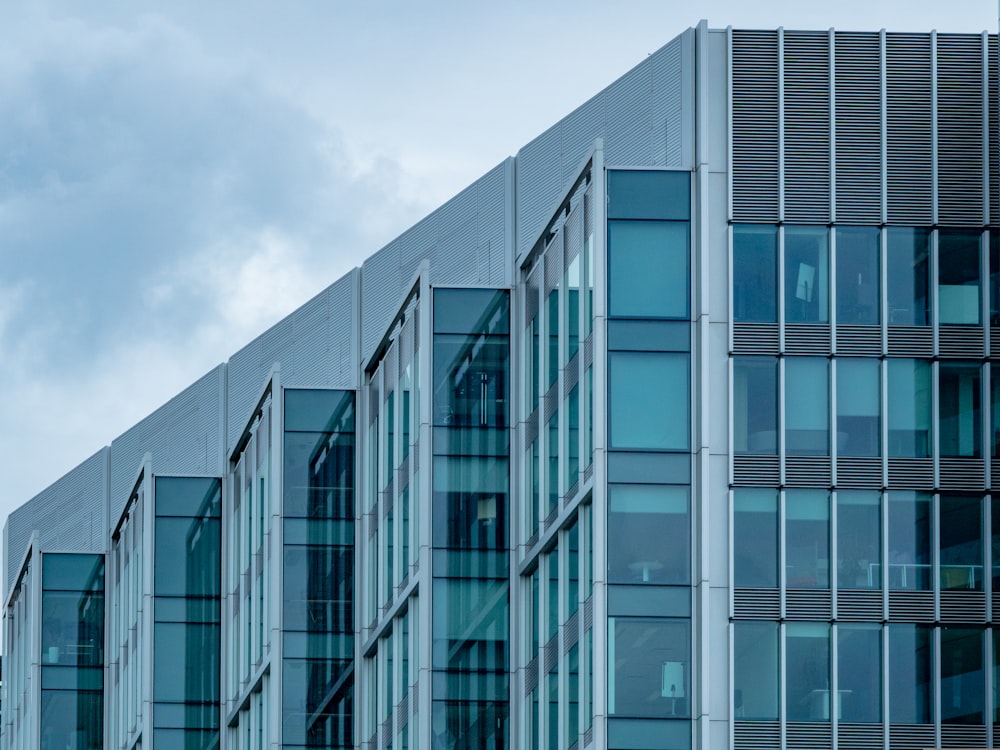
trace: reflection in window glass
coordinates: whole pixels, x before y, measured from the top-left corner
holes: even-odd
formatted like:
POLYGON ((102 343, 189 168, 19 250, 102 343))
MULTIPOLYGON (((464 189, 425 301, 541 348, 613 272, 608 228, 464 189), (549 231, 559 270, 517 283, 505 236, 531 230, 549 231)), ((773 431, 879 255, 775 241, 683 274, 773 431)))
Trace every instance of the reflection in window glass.
POLYGON ((933 631, 930 626, 894 623, 888 626, 889 640, 889 667, 887 675, 889 682, 889 718, 891 723, 912 724, 930 724, 932 720, 931 708, 932 690, 932 651, 933 631))
POLYGON ((1000 494, 996 494, 992 497, 991 532, 992 564, 993 591, 1000 591, 1000 494))
POLYGON ((829 321, 829 265, 828 230, 824 227, 785 227, 785 320, 789 323, 816 323, 829 321))
POLYGON ((907 326, 923 326, 929 324, 929 282, 930 230, 910 228, 892 227, 887 229, 887 281, 888 325, 907 326))
POLYGON ((988 238, 989 244, 990 304, 990 325, 995 326, 1000 326, 1000 230, 990 229, 988 238))
POLYGON ((838 629, 838 698, 839 702, 838 717, 841 721, 859 723, 876 723, 882 720, 882 686, 881 627, 876 624, 839 624, 838 629))
POLYGON ((979 365, 953 362, 941 362, 939 373, 939 396, 940 452, 942 457, 981 457, 981 382, 979 365))
POLYGON ((733 225, 733 319, 738 322, 755 322, 772 323, 777 321, 777 227, 764 225, 733 225))
POLYGON ((736 720, 778 720, 778 677, 779 651, 778 647, 779 627, 777 622, 752 622, 740 621, 733 624, 734 693, 733 700, 736 720))
POLYGON ((609 671, 608 694, 608 713, 615 716, 657 718, 686 717, 690 715, 689 701, 690 689, 690 626, 688 621, 653 618, 633 618, 613 617, 608 620, 609 671))
POLYGON ((983 554, 981 498, 942 495, 940 499, 940 573, 942 590, 981 590, 983 585, 982 576, 983 554))
POLYGON ((943 230, 939 231, 939 258, 938 269, 939 323, 944 324, 980 324, 980 255, 981 233, 973 230, 943 230))
POLYGON ((837 442, 839 455, 872 457, 880 455, 881 423, 880 419, 881 369, 879 359, 841 358, 837 360, 837 442))
POLYGON ((734 573, 734 585, 740 587, 777 588, 778 583, 778 496, 775 490, 740 488, 734 491, 733 565, 734 573))
POLYGON ((609 487, 608 514, 608 580, 617 583, 657 584, 686 584, 690 583, 689 568, 689 491, 687 487, 647 485, 614 485, 609 487))
POLYGON ((829 588, 829 559, 830 525, 829 494, 822 490, 787 490, 785 500, 785 511, 786 585, 790 588, 829 588))
POLYGON ((889 588, 893 590, 930 590, 931 555, 930 544, 932 507, 930 494, 894 491, 888 494, 888 537, 889 541, 888 572, 889 588))
POLYGON ((785 426, 786 452, 790 455, 829 455, 829 402, 828 359, 816 357, 790 357, 785 360, 785 426))
POLYGON ((733 357, 733 429, 734 451, 738 453, 775 455, 777 451, 777 386, 778 360, 772 357, 733 357))
POLYGON ((872 227, 837 227, 836 232, 836 253, 837 275, 836 284, 837 306, 837 324, 876 325, 880 322, 879 288, 880 284, 880 242, 879 229, 872 227))
POLYGON ((991 381, 990 385, 991 395, 991 430, 990 434, 991 450, 991 455, 994 457, 1000 456, 1000 366, 994 364, 991 368, 991 381))
POLYGON ((608 217, 613 218, 669 219, 686 220, 690 218, 690 173, 683 171, 645 170, 609 170, 608 175, 608 217))
POLYGON ((786 628, 786 718, 790 721, 816 721, 825 722, 830 720, 830 626, 824 623, 787 623, 786 628))
POLYGON ((688 318, 688 265, 689 227, 687 222, 639 221, 608 221, 609 314, 614 317, 657 318, 688 318))
POLYGON ((838 589, 881 589, 881 514, 880 493, 873 491, 838 491, 837 496, 837 525, 838 589))
POLYGON ((941 631, 941 723, 946 724, 969 724, 980 725, 985 723, 985 676, 983 660, 983 633, 982 629, 943 627, 941 631))
POLYGON ((611 447, 621 449, 656 450, 687 450, 689 446, 689 410, 688 355, 681 354, 616 352, 609 355, 610 404, 609 413, 611 447))
POLYGON ((888 452, 890 457, 903 457, 922 458, 930 456, 930 430, 932 407, 932 387, 930 363, 921 359, 889 358, 888 363, 888 452))

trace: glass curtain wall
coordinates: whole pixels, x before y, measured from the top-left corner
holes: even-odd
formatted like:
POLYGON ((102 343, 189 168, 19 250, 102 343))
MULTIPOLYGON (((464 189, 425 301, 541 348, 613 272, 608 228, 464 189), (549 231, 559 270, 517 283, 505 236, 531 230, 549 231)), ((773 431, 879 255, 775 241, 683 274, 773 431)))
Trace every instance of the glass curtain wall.
POLYGON ((353 392, 324 390, 284 390, 282 627, 283 635, 282 747, 335 749, 353 747, 354 701, 354 631, 355 401, 353 392))

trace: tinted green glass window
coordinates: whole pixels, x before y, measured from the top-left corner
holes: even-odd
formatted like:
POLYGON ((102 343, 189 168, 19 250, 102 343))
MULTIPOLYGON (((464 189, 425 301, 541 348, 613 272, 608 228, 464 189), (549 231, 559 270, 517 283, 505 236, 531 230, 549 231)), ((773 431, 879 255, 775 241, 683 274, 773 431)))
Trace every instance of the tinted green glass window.
POLYGON ((690 216, 690 173, 681 171, 636 170, 610 170, 608 174, 608 217, 614 219, 645 219, 688 220, 690 216))
POLYGON ((979 324, 981 319, 980 299, 981 289, 980 252, 981 232, 968 230, 939 230, 938 296, 939 302, 939 323, 944 324, 979 324))
POLYGON ((816 323, 829 321, 829 249, 828 230, 824 227, 786 227, 785 232, 785 321, 791 323, 816 323))
POLYGON ((688 223, 648 221, 610 221, 608 225, 609 313, 612 317, 658 318, 688 318, 689 256, 689 228, 688 223))
POLYGON ((838 227, 836 231, 837 295, 837 324, 876 325, 880 322, 880 237, 878 228, 866 227, 838 227))
POLYGON ((786 452, 790 455, 828 455, 830 451, 829 426, 829 365, 827 359, 815 357, 790 357, 785 360, 785 426, 786 452))
POLYGON ((931 704, 932 700, 932 654, 933 630, 930 626, 894 623, 888 625, 889 643, 889 667, 887 675, 889 682, 889 718, 892 723, 909 724, 930 724, 932 720, 931 704))
POLYGON ((647 485, 612 485, 609 489, 608 514, 608 580, 615 583, 660 584, 686 584, 690 582, 690 552, 689 491, 687 487, 647 485))
POLYGON ((931 582, 931 524, 932 508, 930 495, 922 493, 893 491, 888 494, 889 510, 888 527, 889 537, 889 588, 895 590, 929 590, 931 582))
POLYGON ((941 700, 941 723, 946 724, 985 724, 985 683, 983 630, 974 628, 942 627, 941 632, 941 696, 948 696, 948 700, 941 700))
POLYGON ((940 548, 940 574, 942 590, 981 590, 983 586, 983 541, 982 502, 980 497, 970 497, 942 495, 940 499, 940 526, 939 530, 940 548))
POLYGON ((840 721, 858 723, 877 723, 882 721, 882 666, 881 627, 876 624, 853 624, 841 623, 838 627, 838 698, 839 702, 838 715, 840 721))
POLYGON ((219 701, 219 628, 218 624, 172 623, 154 623, 153 655, 154 661, 154 701, 203 703, 219 701))
POLYGON ((101 690, 94 691, 72 690, 41 690, 40 720, 43 738, 41 747, 64 748, 74 748, 78 750, 100 750, 103 746, 103 703, 101 690))
POLYGON ((778 584, 778 496, 776 490, 741 488, 734 490, 733 566, 736 587, 776 588, 778 584))
POLYGON ((889 358, 888 363, 888 452, 890 457, 908 457, 921 458, 930 456, 931 444, 932 383, 930 363, 924 360, 895 358, 889 358))
POLYGON ((733 430, 734 452, 739 453, 765 455, 777 454, 778 394, 778 359, 773 357, 733 357, 733 430))
POLYGON ((786 698, 785 702, 786 718, 790 721, 803 721, 826 722, 830 721, 830 626, 824 623, 787 623, 786 628, 786 698))
POLYGON ((610 398, 610 440, 612 448, 648 450, 687 450, 689 446, 689 363, 687 355, 677 354, 621 352, 609 354, 610 398))
POLYGON ((154 587, 157 596, 202 596, 213 597, 220 595, 221 577, 221 539, 220 535, 221 523, 219 518, 190 518, 157 517, 155 523, 154 587))
POLYGON ((838 491, 837 496, 837 551, 838 589, 881 589, 881 500, 879 492, 857 491, 838 491))
POLYGON ((169 477, 155 477, 156 516, 176 516, 185 517, 192 516, 219 517, 221 512, 221 487, 219 481, 213 478, 169 477))
POLYGON ((659 718, 690 716, 690 625, 688 621, 653 618, 610 617, 608 621, 609 654, 608 675, 608 713, 613 716, 659 718))
POLYGON ((893 227, 887 229, 887 281, 888 325, 910 325, 921 326, 929 324, 930 250, 931 230, 893 227))
POLYGON ((981 457, 981 374, 979 365, 951 362, 941 362, 939 373, 939 398, 940 452, 943 457, 981 457))
POLYGON ((44 556, 42 579, 43 589, 50 590, 79 591, 104 591, 104 555, 49 553, 44 556))
POLYGON ((734 696, 733 701, 736 720, 756 720, 773 721, 778 719, 779 626, 774 622, 751 622, 742 621, 733 623, 734 696))
POLYGON ((483 333, 505 335, 509 332, 508 296, 505 291, 472 289, 440 289, 434 289, 434 333, 476 334, 483 333))
POLYGON ((837 371, 837 435, 838 455, 872 457, 880 455, 881 439, 881 368, 879 359, 841 358, 836 361, 837 371))
POLYGON ((354 401, 353 394, 348 391, 292 389, 284 391, 284 418, 286 431, 317 432, 342 431, 346 424, 348 431, 353 432, 353 413, 354 401))
POLYGON ((760 225, 733 225, 733 291, 734 319, 738 322, 755 322, 772 323, 777 321, 777 268, 778 230, 776 226, 760 225))
POLYGON ((785 511, 786 585, 790 588, 828 588, 830 584, 829 572, 830 516, 829 494, 822 490, 787 490, 785 498, 785 511))

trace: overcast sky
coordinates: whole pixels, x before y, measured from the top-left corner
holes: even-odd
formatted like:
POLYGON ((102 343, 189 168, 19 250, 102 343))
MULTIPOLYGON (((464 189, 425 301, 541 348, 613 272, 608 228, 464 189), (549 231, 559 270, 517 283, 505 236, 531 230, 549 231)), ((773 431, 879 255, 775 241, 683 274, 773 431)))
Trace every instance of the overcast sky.
POLYGON ((883 3, 849 0, 838 3, 635 0, 612 2, 553 0, 372 2, 337 0, 207 3, 203 0, 70 2, 8 0, 0 8, 0 394, 0 524, 6 515, 508 155, 703 16, 714 26, 964 31, 997 30, 997 3, 966 0, 883 3))

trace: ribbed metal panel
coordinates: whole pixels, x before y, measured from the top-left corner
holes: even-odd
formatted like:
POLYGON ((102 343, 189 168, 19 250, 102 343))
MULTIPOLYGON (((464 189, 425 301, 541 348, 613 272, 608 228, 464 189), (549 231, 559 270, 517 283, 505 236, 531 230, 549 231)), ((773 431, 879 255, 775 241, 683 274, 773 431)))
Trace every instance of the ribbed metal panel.
POLYGON ((942 622, 961 623, 986 623, 985 594, 981 591, 963 590, 957 591, 949 590, 940 592, 940 618, 942 622))
POLYGON ((959 748, 981 748, 986 747, 987 729, 982 725, 965 725, 941 724, 941 746, 959 748))
POLYGON ((890 727, 890 747, 894 750, 921 750, 934 747, 935 741, 934 725, 915 725, 893 724, 890 727))
POLYGON ((817 223, 830 221, 830 62, 829 35, 825 32, 786 32, 784 36, 784 138, 785 220, 817 223))
MULTIPOLYGON (((991 486, 993 490, 1000 489, 1000 459, 994 457, 991 461, 991 486)), ((1000 610, 996 611, 1000 614, 1000 610)))
POLYGON ((106 508, 107 486, 107 448, 103 448, 33 498, 12 512, 6 521, 5 556, 5 600, 13 585, 32 534, 37 529, 39 549, 68 552, 104 552, 108 525, 106 508))
POLYGON ((979 491, 985 489, 985 464, 983 459, 958 457, 941 457, 940 462, 940 486, 942 490, 966 490, 979 491))
POLYGON ((780 616, 780 592, 775 589, 745 588, 735 588, 733 594, 734 618, 739 619, 762 620, 777 620, 780 616))
POLYGON ((984 224, 983 205, 984 169, 982 144, 984 133, 983 110, 983 88, 984 80, 982 38, 978 35, 961 35, 941 34, 937 36, 938 108, 938 223, 945 225, 980 225, 984 224))
POLYGON ((787 620, 829 620, 831 616, 831 591, 827 589, 788 589, 786 593, 785 616, 787 620))
POLYGON ((665 137, 661 138, 654 124, 650 129, 651 141, 654 163, 669 166, 688 167, 690 159, 684 155, 684 118, 692 115, 691 109, 684 107, 684 91, 685 75, 683 49, 684 37, 678 37, 663 48, 662 53, 650 62, 652 80, 656 82, 650 97, 651 123, 664 122, 665 137))
POLYGON ((152 453, 152 468, 155 473, 168 474, 221 476, 223 468, 223 394, 225 367, 221 365, 211 371, 112 442, 110 478, 110 518, 117 520, 129 496, 144 454, 152 453))
POLYGON ((883 598, 881 590, 862 590, 842 589, 838 591, 837 608, 837 616, 838 620, 851 621, 875 622, 883 620, 883 598))
POLYGON ((543 648, 543 672, 546 676, 554 669, 557 664, 559 655, 558 640, 558 636, 554 636, 543 648))
POLYGON ((836 217, 838 222, 857 224, 875 224, 881 222, 881 109, 880 42, 878 33, 852 33, 836 32, 835 37, 835 85, 836 95, 835 114, 836 136, 836 217))
POLYGON ((933 352, 933 333, 930 326, 889 326, 887 332, 888 356, 913 357, 931 357, 933 352))
POLYGON ((831 747, 832 737, 831 723, 827 722, 788 722, 786 726, 786 747, 792 750, 819 750, 831 747))
POLYGON ((871 356, 879 356, 882 352, 882 343, 881 328, 877 326, 838 325, 836 329, 836 346, 838 355, 871 356))
POLYGON ((1000 222, 1000 136, 1000 101, 998 81, 997 35, 990 35, 988 42, 988 64, 989 128, 988 132, 989 142, 989 156, 990 224, 995 225, 1000 222))
POLYGON ((736 455, 733 457, 734 481, 735 486, 774 486, 778 485, 780 477, 779 457, 774 456, 736 455))
POLYGON ((538 684, 538 658, 536 657, 529 662, 525 670, 525 695, 528 695, 538 684))
POLYGON ((929 458, 897 458, 889 457, 888 462, 888 469, 889 473, 888 484, 889 489, 930 490, 934 488, 934 473, 933 460, 929 458))
POLYGON ((761 750, 780 747, 780 722, 746 721, 735 720, 734 725, 734 749, 739 750, 761 750))
POLYGON ((733 219, 740 221, 778 221, 779 167, 778 37, 775 31, 734 31, 732 35, 732 165, 733 219))
POLYGON ((566 653, 575 645, 579 642, 579 634, 580 612, 578 608, 577 611, 565 622, 564 627, 563 652, 566 653))
MULTIPOLYGON (((605 116, 608 138, 605 144, 607 164, 625 164, 623 165, 652 163, 649 128, 651 112, 649 98, 649 65, 630 71, 620 78, 605 94, 605 116)), ((661 130, 661 138, 665 132, 661 130)))
POLYGON ((590 596, 584 603, 584 631, 592 629, 594 620, 593 613, 593 596, 590 596))
POLYGON ((827 487, 831 485, 831 463, 829 457, 819 456, 785 456, 785 485, 799 487, 827 487))
POLYGON ((737 354, 770 354, 777 355, 779 351, 779 329, 777 324, 733 323, 733 352, 737 354))
POLYGON ((978 359, 984 356, 984 341, 985 329, 978 326, 940 326, 939 333, 939 352, 941 357, 958 358, 973 358, 978 359))
POLYGON ((887 183, 888 221, 894 224, 925 226, 933 223, 932 200, 932 182, 933 168, 932 135, 931 50, 930 36, 926 34, 886 34, 887 183))
POLYGON ((836 483, 837 487, 881 488, 884 484, 882 480, 882 460, 878 458, 850 457, 838 457, 836 483))
POLYGON ((990 330, 990 350, 993 356, 1000 355, 1000 327, 992 327, 990 330))
POLYGON ((932 591, 889 591, 889 615, 891 620, 907 622, 934 622, 934 599, 932 591))
POLYGON ((802 354, 811 354, 824 356, 830 354, 831 344, 830 326, 821 324, 785 324, 785 351, 789 353, 802 354))
POLYGON ((838 724, 838 739, 837 744, 838 750, 883 750, 883 726, 879 724, 846 723, 842 722, 838 724))
POLYGON ((584 748, 592 746, 593 740, 593 726, 587 728, 583 736, 583 744, 584 748))

